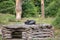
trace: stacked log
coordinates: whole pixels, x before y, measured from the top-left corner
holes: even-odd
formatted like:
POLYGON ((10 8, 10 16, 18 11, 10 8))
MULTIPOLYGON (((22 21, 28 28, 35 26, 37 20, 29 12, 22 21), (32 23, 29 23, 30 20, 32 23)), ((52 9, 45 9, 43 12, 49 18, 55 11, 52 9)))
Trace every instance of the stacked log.
POLYGON ((47 38, 53 38, 54 36, 54 30, 53 26, 52 26, 48 24, 39 24, 41 25, 37 28, 32 29, 33 32, 32 33, 33 36, 32 37, 33 39, 37 39, 35 38, 39 39, 44 38, 42 39, 47 38))
POLYGON ((6 26, 2 28, 2 34, 3 40, 5 39, 8 40, 16 40, 20 39, 27 40, 31 40, 37 38, 37 39, 42 38, 50 38, 54 37, 54 33, 53 35, 54 31, 52 30, 54 30, 53 26, 49 25, 50 24, 45 24, 33 25, 27 25, 23 24, 25 25, 17 24, 19 25, 15 24, 17 25, 6 26))

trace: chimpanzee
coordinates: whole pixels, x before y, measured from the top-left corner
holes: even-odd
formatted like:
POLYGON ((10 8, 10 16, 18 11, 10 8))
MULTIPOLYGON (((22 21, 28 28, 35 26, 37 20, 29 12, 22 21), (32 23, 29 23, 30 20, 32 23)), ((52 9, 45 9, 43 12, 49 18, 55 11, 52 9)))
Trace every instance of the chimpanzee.
POLYGON ((31 25, 35 25, 37 23, 33 20, 28 20, 24 22, 26 23, 24 24, 31 25))

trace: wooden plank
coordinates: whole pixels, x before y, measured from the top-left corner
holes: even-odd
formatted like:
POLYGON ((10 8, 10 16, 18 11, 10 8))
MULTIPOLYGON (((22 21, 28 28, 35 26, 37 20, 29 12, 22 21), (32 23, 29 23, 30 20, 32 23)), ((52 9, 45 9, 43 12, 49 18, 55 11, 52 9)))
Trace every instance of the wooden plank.
POLYGON ((6 34, 2 36, 5 38, 12 38, 11 35, 12 34, 6 34))
POLYGON ((23 39, 5 39, 8 40, 25 40, 23 39))
POLYGON ((49 32, 54 30, 50 29, 42 29, 42 31, 46 31, 47 32, 48 31, 49 32))
POLYGON ((47 38, 49 37, 45 38, 32 38, 32 40, 48 40, 53 38, 47 38))
POLYGON ((52 36, 49 34, 43 34, 41 35, 32 35, 35 36, 52 36))
POLYGON ((52 32, 34 32, 31 34, 50 34, 52 32))

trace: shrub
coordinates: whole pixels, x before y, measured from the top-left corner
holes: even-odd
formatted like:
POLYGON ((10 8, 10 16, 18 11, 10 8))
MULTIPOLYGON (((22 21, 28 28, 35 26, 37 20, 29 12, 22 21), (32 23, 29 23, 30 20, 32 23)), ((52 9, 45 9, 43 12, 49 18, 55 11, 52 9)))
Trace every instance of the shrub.
POLYGON ((58 0, 52 0, 49 4, 47 3, 44 4, 48 5, 47 4, 49 5, 47 7, 46 5, 45 12, 46 16, 55 17, 58 11, 59 7, 60 8, 59 4, 60 6, 60 1, 58 0))
POLYGON ((15 0, 0 0, 0 13, 6 13, 15 14, 15 0))
POLYGON ((55 27, 60 29, 60 9, 59 9, 55 20, 54 20, 53 24, 55 27))
POLYGON ((36 8, 32 0, 27 0, 29 1, 25 0, 23 4, 23 12, 22 16, 25 17, 34 17, 38 16, 37 7, 36 8))

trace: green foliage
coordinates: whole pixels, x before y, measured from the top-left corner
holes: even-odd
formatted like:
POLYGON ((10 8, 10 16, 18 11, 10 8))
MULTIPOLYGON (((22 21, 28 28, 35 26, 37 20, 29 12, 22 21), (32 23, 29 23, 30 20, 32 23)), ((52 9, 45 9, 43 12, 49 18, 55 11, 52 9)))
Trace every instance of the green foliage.
POLYGON ((53 23, 55 27, 60 29, 60 8, 59 11, 58 10, 57 15, 55 21, 53 23))
POLYGON ((35 0, 27 0, 29 1, 25 0, 23 4, 23 17, 37 17, 38 16, 37 7, 36 8, 34 4, 35 3, 31 2, 35 0))
POLYGON ((0 13, 7 13, 14 14, 15 12, 15 4, 14 0, 13 1, 11 0, 1 0, 0 3, 0 13))
MULTIPOLYGON (((22 4, 23 12, 22 17, 36 17, 40 14, 41 16, 41 0, 23 0, 23 6, 22 4)), ((58 11, 59 7, 60 8, 59 4, 60 6, 60 0, 44 0, 45 2, 44 1, 45 5, 45 12, 46 18, 47 16, 54 17, 55 17, 58 11)), ((15 14, 15 0, 0 0, 0 13, 6 13, 15 14)))
POLYGON ((50 16, 55 17, 58 11, 59 7, 60 8, 59 4, 60 6, 60 1, 59 0, 55 0, 53 1, 47 6, 45 10, 46 12, 46 16, 49 16, 52 17, 50 16))
POLYGON ((52 17, 50 16, 55 17, 57 12, 58 12, 59 7, 60 8, 59 4, 60 6, 60 1, 58 0, 53 0, 48 4, 49 3, 44 3, 49 5, 45 7, 45 10, 46 16, 49 16, 52 17))

